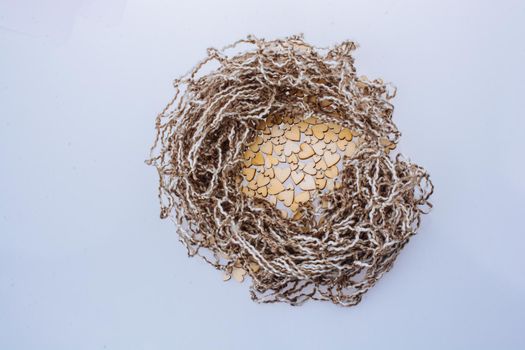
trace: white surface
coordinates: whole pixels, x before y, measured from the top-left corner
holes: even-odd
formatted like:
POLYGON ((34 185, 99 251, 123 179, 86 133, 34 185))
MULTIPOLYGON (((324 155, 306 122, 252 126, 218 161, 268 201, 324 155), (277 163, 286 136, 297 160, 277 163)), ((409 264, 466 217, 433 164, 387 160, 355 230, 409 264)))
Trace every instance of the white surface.
POLYGON ((525 185, 523 108, 525 9, 524 1, 297 1, 175 1, 75 0, 2 0, 0 10, 0 349, 387 349, 525 349, 524 206, 525 185), (391 81, 399 88, 394 118, 403 133, 400 150, 430 171, 436 188, 432 215, 424 217, 422 229, 401 254, 393 270, 384 277, 356 308, 344 308, 314 301, 296 309, 285 304, 257 305, 249 299, 247 284, 222 283, 220 274, 199 259, 188 259, 170 221, 160 221, 156 196, 157 174, 143 163, 154 135, 154 118, 173 94, 171 82, 204 56, 207 46, 221 47, 249 33, 271 39, 303 31, 307 40, 323 47, 350 38, 362 45, 356 53, 358 73, 391 81))

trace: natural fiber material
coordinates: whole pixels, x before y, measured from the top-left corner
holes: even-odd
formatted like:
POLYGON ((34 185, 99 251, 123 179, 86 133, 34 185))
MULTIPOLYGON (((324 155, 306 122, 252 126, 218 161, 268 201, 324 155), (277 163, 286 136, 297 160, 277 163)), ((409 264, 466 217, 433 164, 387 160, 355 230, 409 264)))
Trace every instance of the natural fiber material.
POLYGON ((267 41, 250 36, 221 50, 209 49, 207 57, 190 72, 175 82, 176 95, 156 120, 157 136, 148 163, 156 167, 160 176, 159 194, 162 218, 173 216, 176 221, 178 234, 191 255, 199 254, 216 268, 229 272, 236 268, 246 270, 252 279, 251 298, 260 302, 284 301, 296 305, 309 299, 324 300, 347 306, 357 304, 363 295, 390 268, 402 248, 419 228, 421 214, 431 206, 428 199, 434 189, 424 169, 398 156, 391 159, 384 146, 396 144, 400 134, 392 121, 393 105, 389 102, 395 92, 379 79, 372 81, 356 76, 351 53, 357 46, 349 40, 329 49, 315 48, 304 42, 300 35, 281 40, 267 41), (309 203, 300 208, 303 215, 298 221, 281 217, 279 210, 265 200, 244 195, 237 180, 243 164, 242 153, 257 133, 257 123, 272 115, 315 116, 324 122, 333 122, 356 131, 362 141, 355 155, 344 163, 340 189, 322 196, 329 206, 318 208, 309 203), (204 75, 203 70, 213 61, 217 67, 204 75))

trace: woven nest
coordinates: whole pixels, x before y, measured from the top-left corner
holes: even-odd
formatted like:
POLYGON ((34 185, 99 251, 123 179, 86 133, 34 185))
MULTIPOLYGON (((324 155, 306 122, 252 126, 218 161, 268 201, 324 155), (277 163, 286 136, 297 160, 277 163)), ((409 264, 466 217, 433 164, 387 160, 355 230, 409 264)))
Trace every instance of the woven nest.
POLYGON ((397 142, 400 134, 392 121, 393 106, 390 101, 395 91, 379 79, 371 81, 357 77, 352 52, 357 46, 349 40, 329 49, 313 47, 297 36, 271 41, 249 36, 221 50, 208 49, 208 56, 186 75, 175 81, 176 95, 156 120, 157 135, 148 164, 156 166, 160 178, 159 191, 162 218, 173 217, 181 240, 188 250, 190 256, 199 255, 212 265, 228 274, 241 270, 251 277, 250 293, 253 300, 260 302, 286 302, 296 305, 310 299, 329 300, 337 304, 348 306, 357 304, 363 295, 393 264, 400 251, 419 227, 421 215, 432 207, 428 200, 433 188, 426 170, 399 155, 392 157, 387 153, 397 142), (284 218, 276 207, 264 199, 250 197, 242 193, 238 179, 243 165, 243 152, 257 134, 258 124, 273 115, 315 116, 326 123, 336 123, 355 131, 362 141, 354 155, 345 160, 340 175, 341 188, 320 195, 327 205, 319 208, 310 202, 300 205, 300 219, 284 218))

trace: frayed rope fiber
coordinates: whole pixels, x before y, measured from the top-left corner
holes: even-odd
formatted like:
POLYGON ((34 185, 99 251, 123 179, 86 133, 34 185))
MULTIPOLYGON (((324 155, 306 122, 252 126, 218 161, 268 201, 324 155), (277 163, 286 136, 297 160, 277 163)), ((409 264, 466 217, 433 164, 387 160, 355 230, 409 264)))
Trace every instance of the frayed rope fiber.
POLYGON ((208 56, 188 73, 175 81, 175 96, 156 119, 157 135, 147 163, 156 167, 159 175, 159 195, 162 218, 172 217, 176 222, 176 229, 190 256, 199 255, 215 267, 228 273, 237 268, 244 269, 252 279, 250 290, 252 299, 259 302, 286 302, 296 306, 310 299, 331 301, 344 306, 357 305, 363 296, 392 266, 399 252, 419 228, 421 215, 432 207, 428 200, 434 189, 426 170, 399 155, 391 158, 384 145, 396 145, 400 135, 392 120, 394 89, 378 79, 372 81, 357 77, 352 54, 357 45, 348 40, 331 48, 318 48, 308 45, 301 35, 269 41, 250 36, 220 50, 208 49, 208 56), (238 178, 243 165, 243 152, 257 134, 257 125, 272 115, 315 116, 322 122, 336 123, 353 131, 362 139, 354 156, 345 159, 340 176, 341 187, 331 192, 320 195, 327 205, 319 208, 307 202, 299 208, 303 216, 296 220, 282 217, 279 210, 264 199, 249 197, 242 193, 238 178), (203 73, 209 64, 216 66, 208 72, 203 73))

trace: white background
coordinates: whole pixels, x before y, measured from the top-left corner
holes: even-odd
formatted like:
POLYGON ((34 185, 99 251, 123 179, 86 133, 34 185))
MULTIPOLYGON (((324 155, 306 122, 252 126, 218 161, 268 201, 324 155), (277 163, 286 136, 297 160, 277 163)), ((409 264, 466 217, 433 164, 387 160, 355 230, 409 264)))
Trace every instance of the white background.
POLYGON ((264 1, 248 1, 0 0, 0 349, 126 349, 525 349, 525 278, 523 253, 525 242, 524 108, 525 58, 525 2, 521 1, 264 1), (154 136, 154 118, 173 94, 172 79, 186 72, 205 55, 206 47, 221 47, 249 33, 269 39, 302 32, 311 43, 324 47, 349 38, 361 44, 356 54, 358 73, 392 82, 399 88, 394 118, 403 134, 399 150, 430 171, 436 187, 434 212, 424 218, 421 232, 405 247, 394 268, 353 309, 313 301, 301 307, 255 304, 249 299, 248 283, 222 282, 220 273, 198 259, 188 259, 171 222, 159 220, 156 171, 143 163, 154 136))

